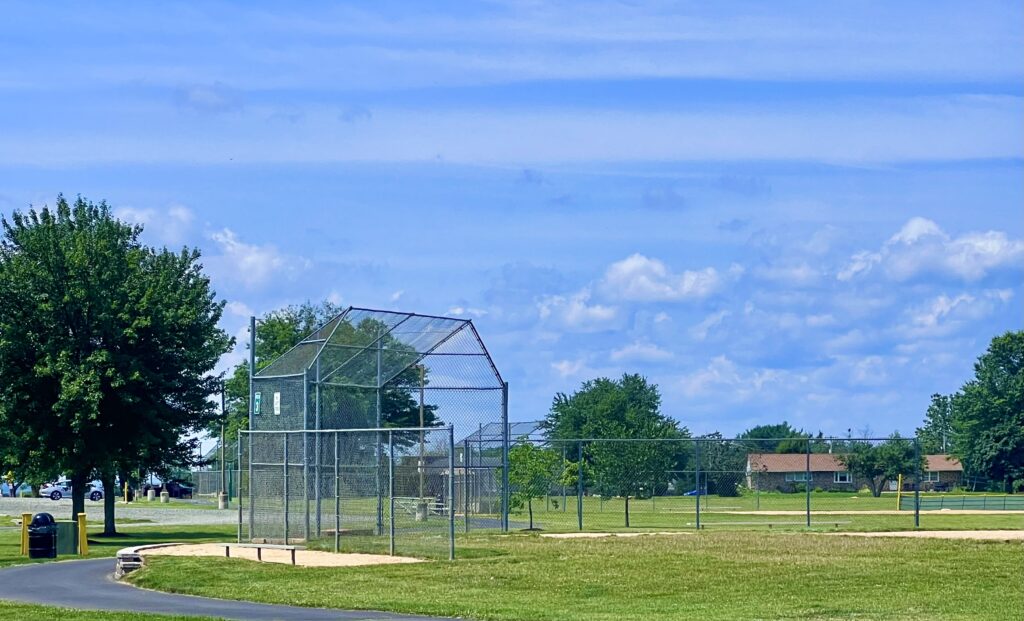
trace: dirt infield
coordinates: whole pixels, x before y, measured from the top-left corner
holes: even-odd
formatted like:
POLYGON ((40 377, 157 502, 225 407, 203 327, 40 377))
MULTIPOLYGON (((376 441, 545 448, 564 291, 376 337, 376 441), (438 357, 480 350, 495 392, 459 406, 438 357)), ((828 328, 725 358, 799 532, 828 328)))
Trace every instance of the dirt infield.
POLYGON ((1007 541, 1024 540, 1024 530, 974 530, 972 531, 903 531, 881 532, 858 532, 824 533, 831 536, 881 537, 925 538, 952 539, 995 540, 1007 541))
MULTIPOLYGON (((296 565, 308 567, 347 567, 386 564, 395 564, 424 562, 420 559, 404 557, 370 554, 350 553, 337 554, 329 552, 309 550, 296 550, 296 565)), ((225 557, 224 545, 212 544, 189 544, 187 545, 176 545, 147 549, 141 553, 145 556, 206 556, 225 557)), ((262 553, 262 562, 291 564, 291 555, 289 551, 284 550, 264 549, 262 553)), ((255 548, 232 548, 230 557, 257 561, 255 548)))
POLYGON ((539 536, 546 538, 562 539, 600 538, 611 537, 634 537, 656 535, 667 535, 676 536, 693 534, 688 532, 639 532, 627 533, 593 532, 581 532, 579 533, 559 533, 543 534, 539 536))

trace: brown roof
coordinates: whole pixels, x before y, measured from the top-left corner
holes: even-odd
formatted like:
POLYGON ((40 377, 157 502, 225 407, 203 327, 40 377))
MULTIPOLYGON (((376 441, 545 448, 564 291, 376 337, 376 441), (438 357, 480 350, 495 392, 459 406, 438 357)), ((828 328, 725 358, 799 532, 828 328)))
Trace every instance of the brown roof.
POLYGON ((951 471, 960 472, 964 471, 962 465, 955 457, 948 455, 927 455, 925 469, 932 472, 951 471))
MULTIPOLYGON (((766 453, 750 453, 748 457, 748 465, 751 471, 774 472, 782 473, 789 472, 804 472, 807 468, 807 455, 802 453, 788 454, 766 453)), ((810 471, 815 472, 841 472, 847 470, 846 466, 841 463, 835 454, 810 454, 810 471)), ((959 461, 948 455, 926 455, 925 469, 932 472, 947 471, 963 472, 963 468, 959 461)))
MULTIPOLYGON (((764 453, 753 453, 748 455, 748 464, 751 471, 774 472, 804 472, 807 468, 807 455, 802 453, 790 454, 764 453)), ((846 471, 846 467, 832 454, 810 454, 810 471, 815 472, 827 472, 846 471)))

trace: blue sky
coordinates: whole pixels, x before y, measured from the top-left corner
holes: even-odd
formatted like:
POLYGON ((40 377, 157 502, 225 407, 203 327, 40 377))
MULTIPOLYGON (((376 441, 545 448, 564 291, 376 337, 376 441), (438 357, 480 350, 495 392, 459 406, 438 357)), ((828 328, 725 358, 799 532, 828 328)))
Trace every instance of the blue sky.
POLYGON ((306 299, 472 317, 511 386, 511 416, 518 421, 541 418, 557 391, 571 391, 587 378, 639 371, 661 386, 664 410, 697 432, 737 433, 754 424, 783 421, 826 434, 913 432, 933 392, 956 391, 993 335, 1021 327, 1024 316, 1024 10, 1019 3, 738 3, 384 2, 292 7, 251 3, 149 4, 73 11, 30 3, 7 5, 0 29, 0 213, 52 203, 58 192, 107 200, 122 218, 144 224, 150 243, 201 247, 218 293, 228 302, 224 328, 243 338, 247 316, 306 299))

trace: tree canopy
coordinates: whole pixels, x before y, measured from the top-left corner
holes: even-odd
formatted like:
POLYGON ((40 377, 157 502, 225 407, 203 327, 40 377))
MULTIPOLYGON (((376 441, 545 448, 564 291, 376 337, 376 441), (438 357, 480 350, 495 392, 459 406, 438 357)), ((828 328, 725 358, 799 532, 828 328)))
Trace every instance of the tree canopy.
POLYGON ((689 437, 689 432, 676 421, 660 413, 660 394, 657 387, 638 374, 625 374, 618 380, 600 378, 584 382, 579 390, 571 395, 557 394, 548 415, 540 425, 552 440, 577 439, 595 440, 584 443, 584 458, 600 490, 625 497, 625 522, 629 525, 629 497, 668 481, 674 471, 681 469, 685 463, 689 448, 686 443, 654 440, 676 440, 689 437), (603 439, 639 439, 635 442, 599 441, 603 439))
POLYGON ((1000 484, 1005 492, 1010 493, 1024 489, 1024 331, 1014 331, 994 338, 986 351, 975 364, 975 377, 966 383, 952 398, 950 425, 955 437, 954 453, 961 461, 968 472, 983 475, 1000 484))
POLYGON ((183 440, 183 435, 205 428, 217 413, 206 397, 216 391, 220 379, 210 374, 221 355, 227 351, 232 340, 217 325, 223 310, 199 264, 200 252, 186 248, 178 253, 146 247, 138 239, 143 228, 118 222, 105 203, 94 204, 80 197, 71 205, 60 195, 54 209, 31 210, 2 219, 3 236, 0 247, 0 422, 3 435, 3 459, 18 473, 43 481, 67 473, 73 485, 73 513, 82 511, 85 483, 97 474, 107 485, 108 530, 113 530, 113 482, 115 473, 191 463, 196 442, 183 440))
POLYGON ((509 450, 509 481, 511 489, 511 507, 521 507, 525 504, 528 509, 530 531, 534 528, 534 522, 532 504, 532 499, 546 495, 554 484, 561 481, 566 465, 560 454, 549 448, 535 445, 525 438, 521 438, 509 450))
POLYGON ((922 451, 926 454, 945 454, 950 452, 953 439, 952 421, 953 405, 953 397, 939 394, 933 394, 926 413, 924 426, 917 429, 917 435, 921 443, 922 451))
POLYGON ((901 474, 905 476, 916 476, 923 468, 923 457, 916 448, 914 440, 902 438, 898 433, 877 445, 869 441, 852 441, 842 454, 837 455, 837 459, 844 465, 855 479, 863 479, 868 481, 873 495, 879 497, 886 482, 896 480, 901 474))
POLYGON ((769 424, 755 426, 741 433, 737 438, 743 440, 749 440, 746 444, 752 452, 776 453, 800 453, 806 451, 806 442, 810 435, 793 427, 788 422, 784 421, 780 424, 769 424))

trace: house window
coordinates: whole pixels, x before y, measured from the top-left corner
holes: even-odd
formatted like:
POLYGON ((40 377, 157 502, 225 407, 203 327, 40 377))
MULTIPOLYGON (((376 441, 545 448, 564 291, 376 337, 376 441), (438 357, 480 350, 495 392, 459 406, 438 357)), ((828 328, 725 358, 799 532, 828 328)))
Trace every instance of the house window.
POLYGON ((924 477, 923 482, 940 482, 940 472, 924 471, 924 477))
POLYGON ((785 474, 785 482, 804 482, 808 481, 808 473, 804 472, 791 472, 785 474))
POLYGON ((834 483, 852 483, 852 475, 848 472, 834 472, 834 483))

